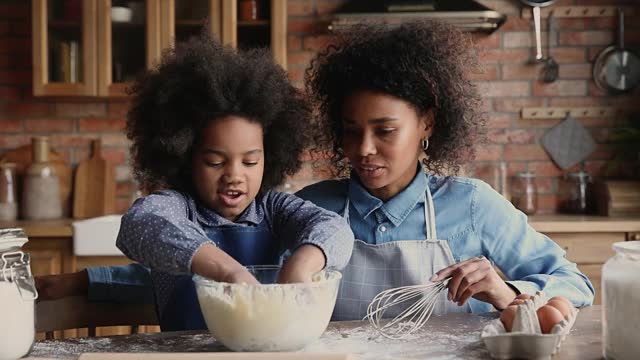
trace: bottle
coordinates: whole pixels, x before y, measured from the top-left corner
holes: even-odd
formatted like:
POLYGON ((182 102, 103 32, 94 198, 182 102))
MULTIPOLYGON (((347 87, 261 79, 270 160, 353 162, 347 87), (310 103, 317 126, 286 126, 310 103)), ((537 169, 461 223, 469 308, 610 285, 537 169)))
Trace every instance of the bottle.
POLYGON ((627 241, 612 244, 616 255, 607 260, 602 270, 602 316, 603 354, 606 359, 636 359, 640 353, 640 341, 638 341, 638 324, 640 324, 640 311, 637 310, 640 303, 640 263, 640 241, 627 241))
POLYGON ((54 167, 49 161, 49 144, 46 136, 32 138, 33 163, 27 168, 24 177, 24 183, 22 195, 21 208, 23 218, 30 220, 38 220, 57 219, 62 217, 63 211, 60 196, 60 182, 54 167))
POLYGON ((29 254, 22 251, 21 246, 28 241, 22 229, 13 228, 11 229, 0 229, 0 318, 4 322, 0 329, 0 359, 16 359, 26 355, 29 351, 35 338, 35 326, 34 303, 37 297, 37 292, 31 271, 29 254))
POLYGON ((17 200, 16 167, 16 163, 0 163, 0 221, 13 221, 17 219, 17 200))
POLYGON ((537 209, 537 190, 535 184, 535 174, 531 172, 521 172, 516 175, 511 191, 512 201, 513 205, 527 215, 532 215, 536 213, 537 209))

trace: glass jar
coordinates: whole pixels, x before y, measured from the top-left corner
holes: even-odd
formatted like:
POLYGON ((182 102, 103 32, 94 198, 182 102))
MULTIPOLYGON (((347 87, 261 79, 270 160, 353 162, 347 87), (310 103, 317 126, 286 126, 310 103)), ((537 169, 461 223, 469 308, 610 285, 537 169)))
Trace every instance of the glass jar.
POLYGON ((593 208, 591 177, 587 172, 581 171, 567 174, 560 184, 560 208, 561 212, 572 214, 587 214, 591 212, 593 208))
POLYGON ((17 219, 17 204, 16 163, 0 163, 0 221, 13 221, 17 219))
POLYGON ((521 172, 516 175, 511 190, 511 199, 514 206, 526 214, 531 215, 536 213, 538 204, 537 193, 535 182, 535 174, 531 172, 521 172))
POLYGON ((626 241, 612 244, 616 254, 606 262, 602 270, 602 308, 603 356, 608 359, 636 359, 640 353, 640 343, 638 336, 640 329, 640 276, 640 241, 626 241))
POLYGON ((30 255, 21 250, 21 246, 26 243, 27 239, 22 229, 0 229, 0 318, 4 325, 0 327, 0 359, 16 359, 28 354, 35 338, 35 301, 37 297, 37 293, 30 266, 30 255))
POLYGON ((46 136, 32 138, 33 163, 27 168, 24 178, 24 184, 22 194, 21 208, 23 218, 30 220, 36 220, 57 219, 62 217, 63 211, 60 195, 60 181, 54 166, 49 160, 49 144, 46 136))

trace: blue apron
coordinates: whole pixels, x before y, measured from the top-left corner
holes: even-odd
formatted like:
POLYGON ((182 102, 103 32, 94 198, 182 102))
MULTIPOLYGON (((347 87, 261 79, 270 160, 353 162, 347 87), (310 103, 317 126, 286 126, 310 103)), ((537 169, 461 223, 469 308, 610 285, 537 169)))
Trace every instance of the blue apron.
MULTIPOLYGON (((279 264, 282 246, 272 238, 271 231, 266 221, 255 226, 239 227, 220 227, 205 229, 207 235, 217 246, 243 265, 272 265, 279 264)), ((201 312, 194 284, 190 275, 175 276, 176 279, 172 294, 164 308, 160 320, 161 331, 198 330, 206 330, 207 327, 201 312)))

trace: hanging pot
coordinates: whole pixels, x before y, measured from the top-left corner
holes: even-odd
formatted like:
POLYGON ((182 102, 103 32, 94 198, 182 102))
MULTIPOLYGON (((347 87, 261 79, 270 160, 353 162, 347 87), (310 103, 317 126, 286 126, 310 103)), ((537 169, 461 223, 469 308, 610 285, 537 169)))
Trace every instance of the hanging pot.
POLYGON ((636 87, 640 81, 640 59, 638 55, 628 49, 624 49, 624 15, 623 10, 618 8, 618 44, 607 47, 597 57, 593 67, 593 78, 598 87, 610 93, 621 93, 629 91, 636 87))
POLYGON ((532 11, 534 20, 535 31, 536 45, 536 61, 540 62, 545 61, 542 54, 541 44, 540 15, 540 7, 545 7, 553 4, 555 0, 521 0, 521 2, 525 4, 533 7, 532 11))

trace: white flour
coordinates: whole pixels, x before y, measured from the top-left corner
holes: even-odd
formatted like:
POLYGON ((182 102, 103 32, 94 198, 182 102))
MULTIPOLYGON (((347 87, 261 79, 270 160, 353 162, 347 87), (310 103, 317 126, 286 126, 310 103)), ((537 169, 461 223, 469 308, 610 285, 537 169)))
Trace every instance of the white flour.
POLYGON ((28 352, 34 340, 35 333, 34 312, 34 300, 24 300, 21 296, 15 283, 4 281, 0 281, 0 321, 2 324, 0 327, 0 359, 16 359, 21 357, 28 352))
POLYGON ((640 299, 640 282, 637 278, 637 273, 628 273, 609 269, 603 273, 603 314, 604 318, 603 325, 603 340, 605 347, 605 354, 607 358, 616 359, 637 359, 640 352, 640 341, 638 341, 640 332, 640 313, 639 309, 640 299))
POLYGON ((289 351, 299 349, 320 336, 328 325, 336 301, 339 275, 334 278, 306 284, 277 284, 257 286, 242 284, 219 284, 215 286, 197 285, 198 298, 204 318, 211 333, 226 346, 235 351, 289 351))

